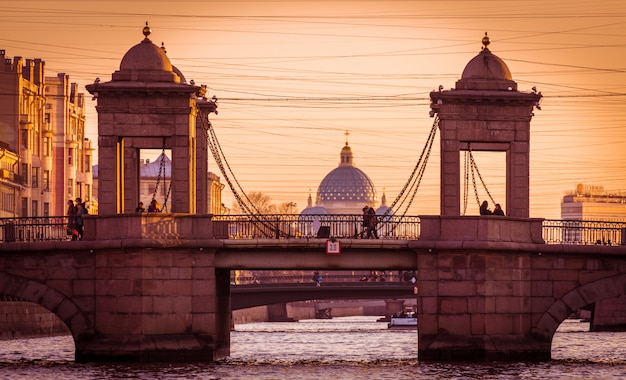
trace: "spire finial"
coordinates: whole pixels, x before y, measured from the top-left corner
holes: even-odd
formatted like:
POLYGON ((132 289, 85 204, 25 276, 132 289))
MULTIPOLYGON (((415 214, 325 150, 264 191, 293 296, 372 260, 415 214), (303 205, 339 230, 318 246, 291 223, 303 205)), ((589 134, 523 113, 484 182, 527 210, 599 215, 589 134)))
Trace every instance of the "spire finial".
POLYGON ((482 39, 483 48, 481 49, 486 49, 490 43, 490 39, 487 32, 485 32, 485 36, 482 39))
POLYGON ((165 53, 167 54, 167 52, 163 41, 161 45, 161 50, 165 53))
POLYGON ((147 20, 146 23, 145 27, 144 27, 142 32, 146 39, 148 39, 148 37, 151 33, 151 29, 149 28, 147 20))
POLYGON ((348 130, 346 130, 344 134, 345 134, 346 138, 346 147, 348 144, 348 138, 349 134, 350 134, 348 130))

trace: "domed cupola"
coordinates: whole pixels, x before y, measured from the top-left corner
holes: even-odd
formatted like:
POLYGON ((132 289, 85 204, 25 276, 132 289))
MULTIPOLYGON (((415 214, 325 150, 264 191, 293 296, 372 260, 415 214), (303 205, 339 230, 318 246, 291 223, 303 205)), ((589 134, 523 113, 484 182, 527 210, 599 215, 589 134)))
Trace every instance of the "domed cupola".
POLYGON ((376 214, 379 215, 392 215, 394 214, 392 210, 388 207, 387 203, 386 196, 384 189, 383 188, 383 193, 381 199, 381 203, 380 207, 376 210, 376 214))
POLYGON ((468 62, 463 72, 460 80, 456 82, 456 90, 493 90, 508 91, 517 90, 517 84, 512 79, 511 73, 504 61, 492 53, 487 47, 491 42, 486 32, 482 40, 483 47, 480 53, 468 62))
POLYGON ((309 215, 324 215, 329 214, 328 210, 327 210, 323 207, 315 205, 314 207, 312 199, 310 192, 309 195, 307 203, 307 207, 300 212, 301 217, 302 216, 309 215))
POLYGON ((354 166, 352 150, 347 141, 345 145, 342 149, 340 155, 340 161, 338 167, 327 174, 318 187, 317 198, 317 206, 322 206, 334 214, 347 213, 361 213, 361 209, 365 205, 375 206, 376 200, 376 192, 372 181, 363 171, 354 166))
POLYGON ((171 63, 164 50, 153 43, 148 37, 152 33, 146 21, 146 25, 143 29, 144 39, 138 44, 129 49, 122 59, 120 65, 120 69, 112 74, 112 81, 160 82, 180 83, 180 78, 174 70, 171 63))
MULTIPOLYGON (((185 78, 181 71, 176 67, 177 66, 172 65, 172 71, 179 76, 180 80, 180 83, 186 84, 187 83, 185 78)), ((166 55, 167 53, 167 51, 165 47, 165 45, 162 41, 161 45, 161 49, 166 55)))

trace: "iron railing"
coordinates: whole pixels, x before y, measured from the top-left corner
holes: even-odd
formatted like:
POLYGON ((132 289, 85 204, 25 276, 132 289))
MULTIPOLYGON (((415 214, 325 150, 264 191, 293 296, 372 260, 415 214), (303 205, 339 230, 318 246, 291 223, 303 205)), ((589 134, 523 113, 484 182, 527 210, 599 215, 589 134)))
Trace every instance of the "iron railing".
POLYGON ((5 242, 25 242, 48 241, 56 241, 71 240, 73 229, 67 229, 71 225, 70 220, 75 220, 75 217, 61 216, 53 217, 28 217, 6 218, 0 218, 0 241, 5 242))
POLYGON ((626 245, 626 222, 597 221, 577 220, 553 220, 545 219, 542 226, 543 238, 546 244, 581 245, 626 245))
MULTIPOLYGON (((390 282, 401 282, 409 284, 413 284, 410 279, 417 276, 415 271, 368 271, 362 270, 349 274, 338 272, 328 271, 321 273, 323 278, 323 283, 350 283, 375 282, 379 283, 390 282)), ((314 276, 314 272, 304 271, 290 271, 290 274, 267 275, 258 273, 263 271, 251 271, 246 275, 241 275, 231 276, 231 284, 239 285, 258 284, 267 284, 302 283, 306 284, 315 282, 314 276)))
MULTIPOLYGON (((212 217, 212 222, 227 222, 228 239, 291 238, 310 238, 317 237, 326 238, 330 237, 339 238, 367 238, 367 233, 363 225, 363 215, 343 215, 337 214, 307 215, 285 214, 268 214, 266 215, 216 215, 212 217)), ((415 216, 405 216, 377 215, 376 234, 379 239, 418 239, 420 230, 419 217, 415 216)))
MULTIPOLYGON (((228 239, 297 239, 318 237, 323 238, 366 238, 362 215, 314 215, 272 214, 268 215, 213 215, 211 221, 222 224, 220 231, 226 229, 228 239)), ((559 220, 545 219, 542 225, 542 233, 545 244, 584 245, 626 245, 626 222, 601 221, 559 220)), ((54 216, 52 217, 32 217, 0 218, 0 242, 64 241, 73 239, 68 230, 72 218, 65 216, 54 216)), ((414 240, 420 237, 420 221, 418 216, 379 216, 376 230, 379 239, 397 239, 414 240)))

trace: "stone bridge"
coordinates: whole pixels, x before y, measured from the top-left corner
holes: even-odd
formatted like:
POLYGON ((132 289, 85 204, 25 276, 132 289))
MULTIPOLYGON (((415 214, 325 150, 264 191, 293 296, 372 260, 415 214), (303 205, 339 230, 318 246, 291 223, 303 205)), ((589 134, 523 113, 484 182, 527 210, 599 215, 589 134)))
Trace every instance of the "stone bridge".
POLYGON ((592 303, 626 294, 626 246, 606 246, 546 245, 541 236, 541 220, 503 217, 466 217, 422 216, 420 240, 387 240, 339 239, 340 254, 326 254, 327 238, 231 240, 220 238, 222 227, 198 216, 163 215, 86 218, 86 240, 73 242, 0 243, 0 294, 39 304, 56 314, 68 327, 76 342, 76 361, 211 361, 228 355, 230 342, 230 271, 234 269, 351 270, 416 270, 418 274, 418 351, 420 360, 549 360, 552 337, 560 323, 574 311, 592 303))

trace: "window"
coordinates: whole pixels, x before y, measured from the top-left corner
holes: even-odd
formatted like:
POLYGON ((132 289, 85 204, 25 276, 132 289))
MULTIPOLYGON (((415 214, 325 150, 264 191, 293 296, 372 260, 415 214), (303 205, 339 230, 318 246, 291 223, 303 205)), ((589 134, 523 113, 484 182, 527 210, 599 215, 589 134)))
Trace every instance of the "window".
POLYGON ((44 170, 43 175, 43 190, 50 191, 50 186, 49 182, 50 176, 50 171, 48 170, 44 170))
POLYGON ((73 198, 73 179, 68 179, 67 186, 67 190, 68 198, 71 199, 73 198))
POLYGON ((20 216, 24 217, 28 216, 28 198, 24 197, 22 198, 21 199, 21 212, 20 216))
POLYGON ((48 202, 44 202, 43 207, 43 216, 47 217, 50 216, 50 204, 48 202))
POLYGON ((73 165, 74 148, 68 148, 68 165, 73 165))
POLYGON ((29 131, 26 129, 22 129, 21 132, 21 144, 22 148, 27 149, 28 149, 29 146, 28 141, 29 135, 29 131))
POLYGON ((85 158, 85 172, 90 172, 92 171, 91 166, 92 166, 91 163, 92 156, 90 155, 86 155, 85 158))
POLYGON ((27 187, 28 185, 28 164, 23 163, 22 166, 22 170, 21 174, 25 183, 24 183, 27 187))
POLYGON ((37 167, 33 167, 31 171, 32 177, 31 181, 31 185, 34 189, 35 188, 39 187, 39 172, 40 168, 37 167))
POLYGON ((39 216, 38 213, 38 201, 36 200, 32 200, 31 209, 31 216, 35 217, 39 216))
POLYGON ((4 185, 0 184, 0 209, 7 212, 11 213, 15 213, 15 194, 13 189, 4 185))
POLYGON ((51 155, 51 151, 50 138, 47 136, 45 136, 43 140, 43 147, 44 153, 43 151, 44 156, 49 156, 51 155))

